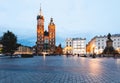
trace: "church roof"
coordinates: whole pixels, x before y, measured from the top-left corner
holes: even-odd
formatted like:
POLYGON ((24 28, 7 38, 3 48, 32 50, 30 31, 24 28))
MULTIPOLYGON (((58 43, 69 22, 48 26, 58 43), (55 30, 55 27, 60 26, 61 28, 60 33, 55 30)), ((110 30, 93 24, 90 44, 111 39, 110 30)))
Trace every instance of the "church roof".
POLYGON ((45 31, 44 34, 44 36, 49 36, 49 32, 45 31))
POLYGON ((45 18, 41 15, 38 15, 37 17, 37 21, 39 19, 43 19, 45 18))

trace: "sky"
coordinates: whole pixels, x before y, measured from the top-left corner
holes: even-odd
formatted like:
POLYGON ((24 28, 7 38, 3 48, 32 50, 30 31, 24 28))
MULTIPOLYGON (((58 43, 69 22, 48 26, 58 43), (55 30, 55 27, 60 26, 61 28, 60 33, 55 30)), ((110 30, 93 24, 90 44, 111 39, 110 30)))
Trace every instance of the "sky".
POLYGON ((56 26, 56 45, 60 44, 60 42, 64 48, 65 44, 65 39, 68 38, 86 38, 86 42, 90 41, 94 36, 98 35, 107 35, 108 33, 115 34, 120 34, 120 0, 0 0, 0 36, 2 36, 4 32, 8 31, 7 30, 11 31, 17 36, 18 40, 18 42, 24 45, 29 46, 34 46, 36 41, 37 36, 36 33, 36 26, 37 22, 36 18, 39 13, 40 8, 40 4, 41 4, 42 12, 44 16, 45 22, 45 29, 47 30, 50 19, 52 17, 56 26))

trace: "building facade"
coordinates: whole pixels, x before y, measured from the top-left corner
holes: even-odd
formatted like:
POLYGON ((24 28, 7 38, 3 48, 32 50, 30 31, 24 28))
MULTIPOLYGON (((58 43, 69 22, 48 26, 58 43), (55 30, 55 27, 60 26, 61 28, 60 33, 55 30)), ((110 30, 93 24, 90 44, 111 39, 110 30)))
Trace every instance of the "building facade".
POLYGON ((61 44, 60 44, 57 46, 56 47, 55 55, 62 55, 63 54, 63 50, 61 44))
POLYGON ((0 44, 0 53, 2 53, 2 50, 3 46, 4 45, 0 44))
POLYGON ((66 54, 71 54, 75 55, 80 54, 85 54, 86 52, 86 39, 84 38, 69 38, 67 39, 66 40, 66 46, 63 51, 65 55, 66 54))
POLYGON ((72 38, 67 38, 65 42, 66 42, 66 45, 64 49, 63 48, 63 53, 66 54, 72 54, 73 53, 72 50, 72 38))
POLYGON ((72 45, 73 49, 73 54, 86 54, 86 39, 84 38, 73 38, 73 47, 72 45))
MULTIPOLYGON (((103 36, 95 36, 89 43, 88 41, 87 48, 87 53, 89 54, 93 54, 93 53, 97 54, 101 54, 102 53, 106 46, 107 36, 105 35, 103 36)), ((120 53, 120 34, 113 34, 111 37, 111 38, 113 41, 113 45, 114 49, 120 53)))
POLYGON ((25 46, 19 46, 17 50, 16 50, 14 54, 33 54, 33 51, 31 47, 25 46))
POLYGON ((50 19, 50 22, 48 26, 48 31, 44 29, 44 16, 42 14, 41 7, 40 10, 38 17, 37 15, 37 35, 36 50, 37 54, 42 54, 42 52, 54 53, 55 49, 55 44, 56 40, 55 42, 56 37, 54 36, 56 36, 55 29, 55 25, 53 21, 53 18, 50 19))

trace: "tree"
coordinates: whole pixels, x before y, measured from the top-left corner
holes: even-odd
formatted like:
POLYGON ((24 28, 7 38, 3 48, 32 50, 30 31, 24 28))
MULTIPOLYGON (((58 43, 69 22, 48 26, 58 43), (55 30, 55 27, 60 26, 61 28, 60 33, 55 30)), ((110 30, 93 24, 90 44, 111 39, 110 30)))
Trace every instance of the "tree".
POLYGON ((12 32, 8 31, 6 33, 5 32, 1 38, 1 43, 3 46, 2 52, 6 54, 10 54, 11 56, 12 58, 12 56, 15 51, 15 49, 16 51, 18 46, 19 46, 17 43, 17 38, 12 32))
POLYGON ((1 36, 0 38, 0 53, 2 53, 2 47, 1 40, 1 36))

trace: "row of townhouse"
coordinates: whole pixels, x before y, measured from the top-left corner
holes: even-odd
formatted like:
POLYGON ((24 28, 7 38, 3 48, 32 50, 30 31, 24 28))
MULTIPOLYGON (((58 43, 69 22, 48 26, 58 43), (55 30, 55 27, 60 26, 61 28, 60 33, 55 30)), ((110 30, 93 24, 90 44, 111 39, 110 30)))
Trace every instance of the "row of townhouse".
MULTIPOLYGON (((65 42, 66 42, 65 48, 63 49, 63 53, 66 54, 74 54, 72 55, 77 54, 93 54, 93 53, 97 54, 101 54, 105 48, 106 46, 107 36, 105 35, 103 36, 96 36, 89 41, 87 45, 86 42, 86 38, 67 38, 65 42)), ((114 49, 120 53, 120 34, 115 34, 111 35, 111 37, 112 41, 113 39, 113 45, 114 49)))
POLYGON ((66 54, 75 54, 73 55, 80 54, 85 54, 86 52, 86 38, 67 38, 66 41, 66 45, 64 49, 63 48, 63 53, 66 54))
MULTIPOLYGON (((106 46, 107 36, 96 36, 89 42, 88 43, 86 46, 86 50, 88 54, 94 54, 92 53, 98 54, 102 53, 106 46)), ((114 49, 120 53, 120 34, 115 34, 111 35, 111 38, 113 42, 113 45, 114 49)))

